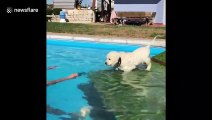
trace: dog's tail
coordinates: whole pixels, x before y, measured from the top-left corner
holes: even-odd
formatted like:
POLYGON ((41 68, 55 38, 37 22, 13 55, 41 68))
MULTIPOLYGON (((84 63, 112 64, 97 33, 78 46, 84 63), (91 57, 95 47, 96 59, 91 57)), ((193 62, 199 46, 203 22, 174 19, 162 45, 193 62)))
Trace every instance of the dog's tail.
POLYGON ((155 41, 158 36, 157 34, 152 41, 151 41, 149 45, 146 46, 149 47, 155 42, 155 41))

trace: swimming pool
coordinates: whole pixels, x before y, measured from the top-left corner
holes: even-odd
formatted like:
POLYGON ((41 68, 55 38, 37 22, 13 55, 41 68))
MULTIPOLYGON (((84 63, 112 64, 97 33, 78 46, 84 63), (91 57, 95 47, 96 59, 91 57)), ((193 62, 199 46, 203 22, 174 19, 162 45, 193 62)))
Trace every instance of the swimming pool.
MULTIPOLYGON (((130 115, 136 116, 137 113, 133 113, 121 111, 121 112, 117 109, 121 106, 125 107, 121 109, 133 109, 129 106, 124 103, 115 103, 121 100, 113 97, 115 96, 119 96, 125 92, 120 93, 123 88, 128 91, 124 93, 133 92, 135 91, 139 93, 141 89, 144 91, 144 88, 133 88, 134 83, 138 84, 138 78, 142 76, 146 76, 151 77, 146 79, 152 79, 152 75, 163 80, 161 80, 156 82, 153 80, 157 85, 156 86, 162 87, 160 95, 162 94, 165 98, 165 67, 156 64, 152 64, 159 67, 153 70, 152 74, 148 75, 150 73, 144 72, 140 72, 136 71, 125 78, 121 78, 119 73, 110 70, 110 68, 104 64, 106 55, 109 51, 113 50, 118 51, 125 51, 130 52, 141 46, 139 45, 116 44, 114 43, 104 43, 81 41, 67 40, 63 40, 47 39, 47 66, 59 66, 56 68, 51 70, 47 70, 47 80, 49 81, 57 79, 66 77, 73 73, 83 72, 88 73, 75 79, 66 81, 47 87, 47 120, 79 120, 79 113, 81 108, 86 106, 90 106, 93 108, 90 113, 84 120, 120 120, 124 119, 120 116, 126 116, 126 120, 136 119, 140 116, 134 118, 130 115), (132 79, 136 78, 132 83, 126 82, 121 85, 119 91, 116 86, 109 86, 117 83, 111 83, 119 80, 122 79, 132 79), (108 87, 116 89, 115 92, 105 87, 108 87), (129 84, 131 86, 129 89, 129 84)), ((157 47, 151 47, 151 57, 165 51, 165 48, 157 47)), ((145 118, 151 120, 156 118, 151 116, 150 111, 145 118)), ((157 120, 162 120, 164 117, 159 116, 157 120)), ((145 113, 146 108, 141 107, 142 112, 142 108, 145 113)), ((130 97, 137 99, 139 95, 138 96, 130 97)), ((126 100, 128 98, 122 97, 126 100)), ((153 79, 157 79, 154 76, 153 79)), ((146 86, 149 83, 145 83, 146 86)), ((158 91, 157 89, 152 91, 158 91)), ((155 109, 153 107, 149 109, 155 109)), ((158 97, 154 97, 153 99, 158 97)))

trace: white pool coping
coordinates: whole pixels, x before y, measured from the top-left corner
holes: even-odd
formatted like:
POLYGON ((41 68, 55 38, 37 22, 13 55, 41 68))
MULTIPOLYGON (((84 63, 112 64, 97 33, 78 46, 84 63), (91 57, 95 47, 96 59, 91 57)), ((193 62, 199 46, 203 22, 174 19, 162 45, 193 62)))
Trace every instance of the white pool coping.
MULTIPOLYGON (((124 38, 110 38, 94 37, 87 36, 85 37, 80 35, 80 38, 79 36, 67 35, 61 35, 47 34, 47 39, 51 39, 66 40, 72 40, 87 41, 99 42, 114 43, 118 43, 131 44, 135 44, 148 45, 151 40, 149 39, 129 39, 131 40, 124 38)), ((155 42, 151 45, 153 46, 162 47, 166 47, 166 40, 155 40, 155 42)))

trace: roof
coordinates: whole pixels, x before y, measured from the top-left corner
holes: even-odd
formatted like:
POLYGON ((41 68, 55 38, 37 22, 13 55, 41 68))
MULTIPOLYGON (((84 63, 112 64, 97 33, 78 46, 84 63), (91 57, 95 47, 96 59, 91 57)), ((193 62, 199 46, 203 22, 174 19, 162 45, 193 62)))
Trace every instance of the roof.
POLYGON ((54 8, 63 8, 72 9, 76 6, 74 6, 75 4, 75 0, 53 0, 54 8))

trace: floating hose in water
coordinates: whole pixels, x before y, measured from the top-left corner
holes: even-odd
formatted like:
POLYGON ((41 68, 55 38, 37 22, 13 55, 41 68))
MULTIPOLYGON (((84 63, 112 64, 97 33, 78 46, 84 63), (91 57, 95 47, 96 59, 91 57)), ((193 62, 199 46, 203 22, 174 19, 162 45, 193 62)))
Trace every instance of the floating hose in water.
POLYGON ((80 72, 82 73, 76 73, 72 74, 69 76, 65 78, 62 78, 60 79, 47 82, 47 86, 55 84, 61 82, 71 79, 75 79, 74 78, 87 74, 84 72, 80 72))

